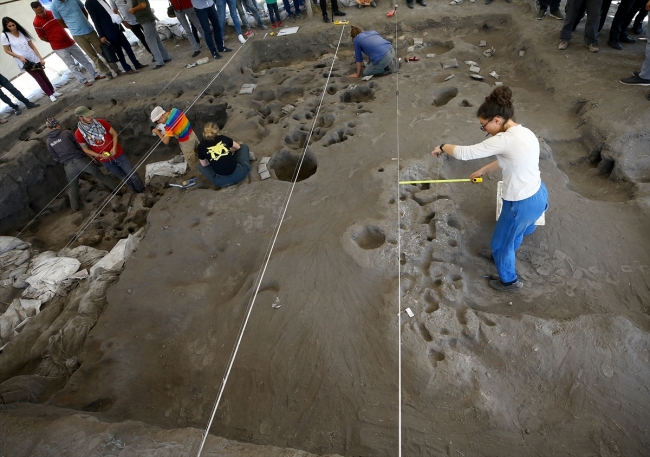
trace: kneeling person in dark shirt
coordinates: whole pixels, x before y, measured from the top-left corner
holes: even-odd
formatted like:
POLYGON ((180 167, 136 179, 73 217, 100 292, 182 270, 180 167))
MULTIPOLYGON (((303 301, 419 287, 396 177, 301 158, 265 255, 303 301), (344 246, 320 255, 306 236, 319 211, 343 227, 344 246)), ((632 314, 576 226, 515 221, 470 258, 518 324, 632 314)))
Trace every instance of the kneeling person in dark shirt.
POLYGON ((197 154, 199 162, 198 168, 202 174, 218 187, 226 187, 238 183, 246 177, 251 168, 249 154, 249 147, 245 144, 239 144, 228 137, 223 135, 219 135, 219 128, 217 124, 210 122, 205 125, 203 132, 203 141, 200 142, 197 148, 197 154))

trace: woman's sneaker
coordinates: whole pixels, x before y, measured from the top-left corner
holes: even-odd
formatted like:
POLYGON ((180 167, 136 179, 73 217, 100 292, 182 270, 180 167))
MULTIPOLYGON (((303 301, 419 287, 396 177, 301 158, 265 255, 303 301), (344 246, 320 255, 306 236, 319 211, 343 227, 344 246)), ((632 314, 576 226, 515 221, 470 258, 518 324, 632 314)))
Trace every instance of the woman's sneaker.
POLYGON ((53 94, 49 96, 49 97, 52 102, 56 102, 57 100, 56 96, 53 94))

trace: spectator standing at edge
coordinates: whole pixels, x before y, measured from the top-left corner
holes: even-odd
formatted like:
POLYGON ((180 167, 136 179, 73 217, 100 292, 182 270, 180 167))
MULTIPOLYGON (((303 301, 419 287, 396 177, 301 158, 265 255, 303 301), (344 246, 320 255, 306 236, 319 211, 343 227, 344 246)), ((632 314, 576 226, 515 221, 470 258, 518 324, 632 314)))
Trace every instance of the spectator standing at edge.
POLYGON ((229 52, 232 50, 224 46, 223 38, 215 5, 213 0, 192 0, 192 4, 199 20, 203 36, 213 58, 218 59, 223 58, 218 52, 229 52))
POLYGON ((154 57, 156 64, 153 69, 158 69, 164 66, 165 62, 171 61, 171 57, 162 42, 156 30, 156 19, 150 7, 149 0, 131 0, 132 7, 128 11, 135 16, 138 23, 142 25, 146 41, 154 57))
POLYGON ((610 34, 607 43, 609 46, 617 50, 623 50, 621 43, 628 43, 626 44, 636 43, 636 39, 629 37, 627 30, 635 15, 641 7, 645 5, 647 0, 622 0, 618 7, 610 27, 610 34))
POLYGON ((47 118, 46 123, 48 130, 46 137, 46 146, 55 161, 63 165, 69 185, 68 190, 71 208, 74 213, 80 210, 79 187, 79 178, 81 173, 86 173, 91 175, 106 186, 113 192, 116 188, 115 183, 107 176, 102 173, 88 157, 76 140, 74 134, 68 130, 62 130, 60 123, 56 118, 47 118))
POLYGON ((45 62, 38 50, 35 46, 29 33, 19 24, 14 20, 8 17, 2 17, 2 33, 0 37, 5 53, 13 57, 21 73, 25 71, 36 81, 45 94, 49 97, 52 102, 57 101, 56 97, 62 95, 57 92, 44 71, 45 62), (37 68, 29 67, 30 64, 40 64, 41 66, 37 68))
POLYGON ((124 153, 118 142, 118 134, 106 120, 93 118, 95 112, 84 106, 79 106, 74 113, 78 120, 78 127, 75 133, 75 139, 86 154, 100 161, 105 168, 121 180, 130 175, 125 184, 133 191, 139 193, 144 192, 144 185, 128 158, 124 153))
POLYGON ((632 28, 632 33, 637 35, 641 35, 644 31, 643 27, 643 23, 644 19, 648 16, 648 12, 644 4, 635 14, 634 21, 632 28))
POLYGON ((99 37, 102 43, 111 43, 115 53, 125 72, 130 74, 136 73, 138 69, 146 67, 146 64, 141 64, 137 59, 133 51, 120 26, 122 19, 120 15, 113 12, 113 9, 107 0, 86 0, 85 6, 96 28, 99 37), (135 71, 126 61, 123 50, 124 50, 135 67, 135 71))
MULTIPOLYGON (((650 26, 646 26, 646 36, 647 38, 645 46, 645 58, 640 71, 634 73, 633 77, 625 78, 620 80, 621 83, 627 85, 650 86, 650 26)), ((647 11, 650 11, 650 0, 648 0, 645 7, 647 11)), ((650 100, 650 94, 646 97, 650 100)))
POLYGON ((124 20, 122 24, 128 29, 131 30, 145 48, 152 56, 152 61, 155 61, 153 54, 147 44, 142 26, 137 21, 134 15, 128 12, 131 6, 130 0, 110 0, 114 13, 119 13, 124 20))
POLYGON ((247 31, 244 33, 244 37, 249 37, 253 32, 252 28, 248 22, 245 10, 242 3, 245 2, 246 8, 251 11, 252 15, 253 15, 258 26, 263 30, 267 30, 268 28, 262 21, 259 13, 256 6, 252 4, 252 0, 236 0, 237 11, 239 15, 240 21, 245 27, 247 31))
POLYGON ((88 87, 93 83, 85 77, 80 71, 75 63, 75 60, 79 62, 93 79, 99 76, 88 57, 54 18, 51 12, 47 10, 38 2, 32 2, 31 6, 35 14, 33 25, 38 35, 41 40, 49 43, 53 50, 61 59, 78 81, 88 87))
MULTIPOLYGON (((413 9, 414 7, 413 0, 407 0, 407 4, 408 8, 413 9)), ((417 0, 417 4, 418 2, 421 6, 426 7, 427 5, 425 1, 423 0, 417 0)), ((490 4, 492 0, 485 0, 485 5, 490 4)), ((510 2, 513 0, 507 0, 506 1, 510 2)), ((323 0, 320 1, 323 2, 323 0)))
MULTIPOLYGON (((100 73, 104 73, 109 80, 113 78, 111 70, 118 74, 118 66, 114 63, 105 63, 100 56, 101 52, 101 43, 94 29, 88 20, 88 14, 80 0, 53 0, 50 9, 54 17, 62 27, 68 28, 76 42, 91 59, 95 67, 100 73)), ((103 79, 97 77, 94 79, 103 79)))
MULTIPOLYGON (((18 91, 15 87, 4 75, 0 74, 0 87, 4 87, 8 91, 21 102, 29 109, 35 108, 41 105, 40 104, 32 103, 18 91)), ((20 115, 22 111, 21 110, 18 105, 14 104, 8 96, 0 89, 0 99, 2 101, 13 109, 15 115, 20 115)), ((4 119, 1 120, 5 122, 0 122, 1 123, 8 122, 4 119)))
POLYGON ((187 37, 194 51, 191 57, 196 57, 200 52, 200 44, 194 36, 189 23, 193 24, 197 28, 201 27, 196 13, 193 8, 191 0, 169 0, 174 10, 174 14, 187 34, 187 37))
POLYGON ((244 44, 247 40, 243 37, 236 6, 236 0, 217 0, 217 13, 221 30, 221 36, 223 41, 225 35, 226 15, 226 4, 230 12, 230 15, 234 25, 240 43, 244 44))
POLYGON ((563 27, 560 34, 560 43, 557 49, 562 50, 567 49, 572 33, 574 23, 579 16, 583 5, 586 5, 586 9, 587 19, 585 25, 584 40, 589 52, 595 53, 599 52, 598 43, 598 28, 600 20, 600 14, 601 5, 603 0, 568 0, 565 8, 566 16, 563 27))
POLYGON ((164 124, 165 132, 164 136, 158 128, 152 129, 152 133, 156 135, 163 143, 167 145, 173 136, 177 139, 183 155, 188 165, 188 170, 192 169, 196 166, 197 160, 195 149, 199 143, 198 138, 194 132, 189 121, 183 112, 173 107, 169 112, 165 111, 162 107, 157 106, 152 110, 150 118, 152 122, 159 124, 164 124))
POLYGON ((559 20, 564 20, 565 18, 564 14, 560 10, 560 0, 539 0, 539 11, 537 16, 537 20, 541 20, 547 15, 547 11, 550 5, 550 16, 559 20))
MULTIPOLYGON (((346 16, 346 13, 339 10, 338 8, 338 4, 337 0, 331 0, 332 18, 335 16, 342 16, 340 17, 346 16)), ((327 0, 320 0, 320 7, 322 11, 323 21, 326 23, 330 22, 327 12, 327 0)), ((417 0, 422 3, 426 6, 426 4, 424 4, 424 0, 417 0)), ((413 6, 408 6, 411 7, 413 6)))
POLYGON ((294 6, 295 11, 292 11, 291 6, 289 0, 283 0, 284 8, 288 15, 288 18, 291 23, 295 23, 296 19, 303 19, 304 17, 300 12, 298 0, 293 0, 294 6))

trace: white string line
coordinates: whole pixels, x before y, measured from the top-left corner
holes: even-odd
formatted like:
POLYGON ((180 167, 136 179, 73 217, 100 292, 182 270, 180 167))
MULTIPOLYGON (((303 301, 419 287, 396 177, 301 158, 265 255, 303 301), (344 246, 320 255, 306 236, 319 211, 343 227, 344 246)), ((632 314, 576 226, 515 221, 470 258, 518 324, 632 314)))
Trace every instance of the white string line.
POLYGON ((267 268, 289 204, 296 184, 299 171, 303 163, 320 111, 337 57, 345 26, 342 26, 341 33, 330 69, 313 122, 312 126, 295 173, 292 178, 292 182, 283 210, 280 214, 275 232, 266 254, 263 267, 256 279, 256 284, 255 291, 248 305, 245 317, 239 331, 237 339, 229 360, 226 372, 222 380, 218 395, 213 408, 207 425, 202 437, 199 449, 196 457, 200 457, 215 416, 239 348, 258 293, 267 268))
MULTIPOLYGON (((70 184, 71 179, 52 200, 45 206, 42 209, 15 237, 18 237, 48 208, 51 203, 55 200, 67 189, 70 184)), ((178 77, 183 70, 181 69, 174 78, 170 80, 167 84, 156 96, 157 97, 178 77)), ((118 136, 135 120, 136 116, 145 111, 143 108, 139 113, 134 116, 132 120, 118 132, 118 136)), ((89 163, 77 174, 73 180, 78 179, 88 166, 90 166, 93 162, 92 158, 89 163)), ((74 102, 70 104, 63 110, 58 113, 60 114, 67 110, 73 104, 83 96, 81 94, 74 102)))
POLYGON ((401 335, 401 259, 401 224, 400 191, 400 166, 401 160, 400 156, 399 119, 399 63, 397 40, 398 31, 397 14, 397 4, 395 4, 395 53, 398 60, 398 68, 396 74, 396 134, 397 156, 397 222, 398 244, 398 254, 397 258, 398 270, 398 287, 397 291, 398 297, 398 395, 398 457, 402 457, 402 358, 401 335))
MULTIPOLYGON (((82 227, 64 247, 70 247, 78 238, 89 226, 93 221, 108 204, 112 199, 132 176, 137 172, 137 170, 149 157, 160 144, 163 141, 159 138, 157 142, 153 146, 133 168, 131 172, 125 176, 125 177, 118 186, 107 198, 102 205, 98 208, 93 216, 87 220, 82 227)), ((228 65, 233 60, 240 50, 244 48, 245 44, 236 50, 231 57, 226 63, 195 98, 194 100, 184 112, 184 113, 188 113, 193 106, 208 88, 218 77, 228 65)))

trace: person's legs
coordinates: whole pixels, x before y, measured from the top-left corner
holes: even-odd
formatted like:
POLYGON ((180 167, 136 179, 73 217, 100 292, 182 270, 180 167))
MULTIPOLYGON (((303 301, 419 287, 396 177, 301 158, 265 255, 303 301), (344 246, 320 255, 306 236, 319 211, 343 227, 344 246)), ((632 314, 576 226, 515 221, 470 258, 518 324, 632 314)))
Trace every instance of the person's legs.
POLYGON ((105 167, 122 181, 129 175, 131 176, 126 180, 126 184, 133 192, 140 192, 144 190, 144 185, 136 171, 131 174, 133 167, 130 161, 126 155, 122 154, 121 156, 108 162, 101 162, 105 167))
POLYGON ((150 23, 141 24, 144 32, 145 38, 152 52, 157 66, 164 66, 164 60, 162 52, 158 45, 159 38, 156 29, 155 22, 148 22, 150 23))
POLYGON ((251 170, 250 156, 249 147, 245 144, 240 144, 240 149, 235 152, 235 158, 238 163, 247 170, 247 172, 251 170))
MULTIPOLYGON (((213 5, 211 8, 208 8, 208 17, 212 26, 215 43, 216 47, 219 52, 224 52, 225 48, 223 38, 223 31, 221 28, 219 20, 218 11, 213 5)), ((225 12, 224 17, 225 19, 225 12)))
POLYGON ((568 0, 565 9, 566 15, 563 27, 560 34, 560 40, 568 43, 571 39, 572 32, 574 29, 574 24, 576 20, 580 17, 579 14, 582 8, 585 4, 585 0, 568 0))
POLYGON ((95 68, 92 63, 90 59, 82 50, 79 46, 75 44, 65 49, 67 50, 72 57, 84 67, 88 73, 93 79, 99 75, 99 72, 95 68))
POLYGON ((283 0, 283 3, 285 10, 289 16, 291 16, 295 13, 292 10, 289 0, 283 0))
POLYGON ((524 200, 515 202, 503 200, 503 207, 492 236, 491 243, 492 253, 501 282, 505 284, 512 283, 518 279, 515 268, 515 250, 519 247, 525 233, 533 233, 530 227, 548 207, 548 194, 543 182, 536 194, 524 200))
POLYGON ((73 75, 81 84, 85 84, 88 80, 79 70, 77 66, 75 65, 73 57, 68 50, 70 48, 63 48, 65 49, 53 50, 61 59, 73 75))
MULTIPOLYGON (((20 93, 6 77, 0 74, 0 86, 3 87, 21 102, 27 106, 31 105, 30 101, 20 93)), ((2 90, 0 90, 0 99, 14 110, 20 108, 12 102, 9 97, 6 96, 2 90)))
MULTIPOLYGON (((215 4, 217 13, 218 21, 220 32, 221 40, 223 41, 225 33, 225 20, 226 0, 215 0, 215 4)), ((214 24, 213 27, 214 29, 214 24)))
POLYGON ((209 15, 208 10, 211 8, 199 9, 195 8, 195 12, 199 21, 202 30, 202 34, 208 47, 210 51, 213 56, 218 55, 212 36, 210 28, 209 15))
POLYGON ((624 30, 623 25, 625 18, 629 13, 634 3, 634 0, 622 0, 619 5, 616 13, 611 23, 608 44, 613 45, 619 43, 620 37, 624 30))
POLYGON ((181 11, 175 11, 175 14, 181 25, 186 32, 187 37, 194 51, 198 51, 200 47, 198 43, 195 39, 191 32, 191 30, 185 13, 186 9, 181 11))
POLYGON ((242 0, 236 0, 236 6, 239 17, 241 23, 247 31, 251 30, 250 24, 248 22, 247 17, 242 4, 242 0))
POLYGON ((101 171, 93 162, 86 168, 85 168, 84 172, 90 174, 112 191, 116 190, 117 186, 111 178, 103 173, 101 171))
POLYGON ((264 28, 264 24, 258 11, 256 7, 252 4, 252 0, 242 0, 244 4, 254 17, 257 23, 260 28, 264 28))
POLYGON ((215 186, 220 187, 217 181, 218 176, 214 171, 211 166, 204 167, 204 166, 199 163, 198 162, 197 166, 200 172, 211 182, 215 185, 215 186))
POLYGON ((643 7, 639 10, 634 19, 633 29, 634 33, 639 34, 641 34, 643 29, 643 22, 646 17, 647 17, 648 13, 648 12, 645 8, 645 6, 641 6, 643 7))
MULTIPOLYGON (((233 21, 234 27, 238 36, 242 34, 241 26, 238 15, 236 5, 236 0, 226 0, 232 21, 233 21)), ((222 27, 222 36, 225 31, 225 23, 222 27)), ((224 22, 225 20, 225 14, 224 16, 224 22)))
POLYGON ((319 0, 319 2, 322 13, 324 19, 328 17, 327 8, 327 1, 325 0, 319 0))
POLYGON ((586 0, 586 10, 587 18, 585 24, 585 29, 584 40, 587 45, 591 44, 598 46, 599 42, 598 37, 598 27, 600 20, 600 11, 602 0, 586 0))
POLYGON ((82 159, 78 159, 69 162, 64 165, 64 168, 69 185, 68 190, 70 205, 73 211, 79 211, 80 207, 79 190, 79 175, 85 171, 93 165, 89 165, 90 160, 82 159))
POLYGON ((28 74, 36 81, 47 96, 53 95, 55 91, 51 83, 45 74, 44 70, 36 70, 32 71, 27 71, 28 74))
POLYGON ((148 52, 153 56, 153 54, 148 45, 146 41, 146 40, 142 26, 139 24, 135 24, 137 25, 131 25, 131 30, 134 34, 139 40, 148 52))
POLYGON ((182 11, 186 16, 191 28, 193 36, 200 47, 200 38, 197 30, 201 28, 200 22, 197 17, 195 10, 192 8, 188 8, 182 11))
MULTIPOLYGON (((101 42, 96 32, 91 32, 91 33, 84 35, 83 34, 83 38, 88 45, 89 49, 94 50, 96 56, 99 57, 101 54, 101 42)), ((117 73, 118 68, 116 63, 106 62, 109 68, 117 73)), ((82 49, 87 53, 89 52, 82 45, 82 49)), ((93 61, 99 70, 99 67, 93 59, 93 61)), ((88 55, 92 58, 92 54, 88 55)))
POLYGON ((121 44, 122 43, 111 43, 114 51, 117 57, 125 72, 128 72, 132 70, 132 68, 126 61, 124 53, 121 44))
MULTIPOLYGON (((339 10, 338 5, 338 0, 330 0, 331 4, 332 12, 333 15, 337 15, 341 13, 339 10)), ((345 15, 345 13, 342 14, 345 15)))
POLYGON ((279 11, 277 4, 277 3, 273 4, 267 4, 267 6, 269 10, 269 14, 271 22, 275 24, 281 22, 279 11))
POLYGON ((598 31, 599 32, 601 31, 604 25, 608 15, 609 9, 611 5, 612 0, 603 0, 601 6, 601 12, 598 31))
POLYGON ((395 58, 395 51, 392 47, 381 60, 374 65, 372 62, 367 65, 363 72, 364 76, 376 75, 384 73, 395 58))
POLYGON ((620 41, 632 42, 629 37, 627 31, 638 12, 641 7, 645 8, 646 0, 634 0, 633 4, 628 13, 623 19, 621 29, 620 41))
POLYGON ((131 45, 125 35, 120 30, 118 44, 125 52, 136 69, 142 66, 142 65, 137 59, 132 49, 131 45))
POLYGON ((647 38, 645 46, 645 59, 640 70, 639 77, 645 79, 650 80, 650 25, 646 25, 646 36, 647 38))

